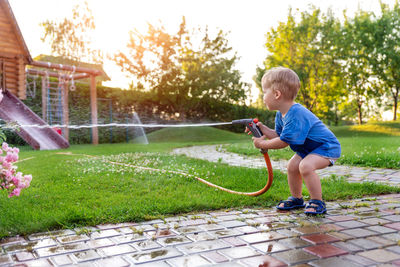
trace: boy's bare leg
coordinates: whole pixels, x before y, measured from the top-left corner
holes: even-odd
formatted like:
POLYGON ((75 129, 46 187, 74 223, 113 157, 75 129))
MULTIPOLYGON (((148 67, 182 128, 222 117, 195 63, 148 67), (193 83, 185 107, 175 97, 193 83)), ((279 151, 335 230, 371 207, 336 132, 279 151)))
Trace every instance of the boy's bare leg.
MULTIPOLYGON (((313 199, 322 200, 322 191, 321 186, 320 179, 315 170, 326 168, 325 167, 329 166, 330 162, 329 160, 321 156, 314 154, 309 154, 301 161, 299 165, 299 169, 300 173, 304 180, 307 188, 310 194, 310 198, 313 199)), ((314 209, 308 209, 305 211, 314 211, 314 209)))
MULTIPOLYGON (((296 154, 289 160, 287 169, 288 175, 288 182, 290 190, 292 196, 296 198, 301 198, 302 196, 302 179, 299 170, 299 165, 302 159, 299 155, 296 154)), ((284 203, 282 203, 278 206, 283 207, 284 203)))

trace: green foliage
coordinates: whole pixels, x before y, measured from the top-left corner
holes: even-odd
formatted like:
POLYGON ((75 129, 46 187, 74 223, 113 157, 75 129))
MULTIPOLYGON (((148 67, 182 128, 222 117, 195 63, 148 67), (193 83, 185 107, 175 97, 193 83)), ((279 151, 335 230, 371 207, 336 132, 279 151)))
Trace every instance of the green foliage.
POLYGON ((318 116, 333 120, 335 119, 335 115, 332 110, 336 109, 335 104, 342 93, 341 81, 339 73, 340 68, 336 59, 337 45, 335 39, 338 33, 340 23, 334 18, 332 14, 323 14, 320 9, 313 7, 310 12, 302 12, 300 21, 296 23, 295 16, 289 8, 287 22, 281 22, 276 28, 272 28, 267 34, 267 40, 265 45, 269 53, 264 63, 263 67, 256 70, 257 74, 255 78, 259 87, 262 75, 265 70, 278 66, 283 66, 293 69, 299 76, 301 83, 301 88, 297 97, 297 101, 303 104, 318 116))
POLYGON ((186 27, 185 17, 182 22, 176 34, 168 34, 163 27, 149 26, 147 34, 143 35, 136 31, 131 32, 130 41, 127 46, 128 54, 120 52, 113 58, 123 71, 127 72, 139 81, 131 86, 138 91, 149 91, 147 102, 158 102, 157 108, 172 118, 177 118, 184 120, 193 116, 193 110, 203 109, 202 105, 207 102, 217 102, 233 104, 243 104, 250 86, 240 81, 240 72, 234 68, 238 58, 229 47, 225 32, 219 31, 215 37, 210 37, 208 29, 195 31, 191 34, 186 27), (195 45, 194 36, 204 34, 199 44, 195 45))
POLYGON ((40 24, 45 32, 42 38, 41 38, 43 42, 51 42, 51 49, 54 54, 79 62, 83 61, 97 63, 102 63, 103 56, 101 51, 91 48, 91 44, 90 37, 91 33, 95 28, 94 18, 87 2, 84 2, 84 6, 75 5, 72 12, 72 17, 68 18, 64 18, 61 22, 46 20, 40 24))

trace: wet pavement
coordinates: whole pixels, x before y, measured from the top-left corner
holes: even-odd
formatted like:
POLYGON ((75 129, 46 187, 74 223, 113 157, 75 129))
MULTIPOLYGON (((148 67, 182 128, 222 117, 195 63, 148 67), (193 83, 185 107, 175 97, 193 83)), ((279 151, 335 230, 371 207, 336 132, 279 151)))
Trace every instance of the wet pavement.
MULTIPOLYGON (((321 267, 332 266, 400 266, 400 193, 338 202, 327 202, 328 213, 322 217, 308 217, 303 214, 303 210, 292 212, 279 212, 274 209, 255 209, 225 210, 192 214, 188 214, 140 223, 125 223, 33 234, 25 237, 12 237, 0 241, 0 266, 181 266, 317 266, 321 267)), ((346 167, 347 177, 350 181, 358 182, 367 181, 377 177, 374 181, 398 185, 400 179, 398 171, 346 167)), ((220 156, 227 153, 214 151, 214 155, 220 156)), ((240 162, 247 159, 238 159, 236 163, 240 162)), ((329 171, 341 166, 331 167, 329 171)), ((213 159, 209 154, 208 159, 213 159)))

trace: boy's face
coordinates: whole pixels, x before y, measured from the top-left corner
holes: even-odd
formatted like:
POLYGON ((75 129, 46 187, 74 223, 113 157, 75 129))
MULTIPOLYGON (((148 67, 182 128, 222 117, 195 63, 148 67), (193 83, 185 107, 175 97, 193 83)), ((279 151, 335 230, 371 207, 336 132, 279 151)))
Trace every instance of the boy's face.
POLYGON ((263 101, 266 106, 269 110, 275 110, 277 109, 276 92, 270 88, 263 88, 263 101))

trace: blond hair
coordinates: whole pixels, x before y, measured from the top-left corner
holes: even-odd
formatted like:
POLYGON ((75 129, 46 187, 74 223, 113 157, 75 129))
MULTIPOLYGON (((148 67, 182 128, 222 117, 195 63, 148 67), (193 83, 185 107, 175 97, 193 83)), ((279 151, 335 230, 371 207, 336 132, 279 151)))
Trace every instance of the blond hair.
POLYGON ((298 75, 292 70, 288 68, 282 67, 276 67, 267 71, 263 76, 261 81, 263 90, 267 88, 274 90, 279 90, 285 98, 293 100, 295 99, 299 90, 300 86, 300 81, 298 75))

